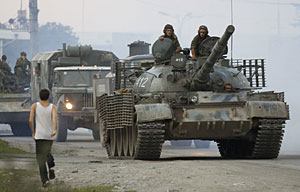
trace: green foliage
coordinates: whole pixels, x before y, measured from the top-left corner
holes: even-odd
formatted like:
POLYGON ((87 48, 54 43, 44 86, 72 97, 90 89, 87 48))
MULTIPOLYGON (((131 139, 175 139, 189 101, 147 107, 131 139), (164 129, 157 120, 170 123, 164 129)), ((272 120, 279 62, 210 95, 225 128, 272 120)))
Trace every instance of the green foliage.
POLYGON ((24 154, 29 153, 22 150, 9 146, 8 142, 5 141, 0 139, 0 155, 1 153, 10 154, 24 154))
POLYGON ((18 191, 27 192, 40 192, 44 191, 51 192, 113 192, 114 186, 99 186, 87 187, 73 188, 68 186, 63 182, 56 179, 55 181, 51 181, 49 186, 45 189, 42 188, 42 184, 40 180, 38 171, 28 170, 3 169, 0 169, 0 186, 1 192, 20 192, 18 191))
POLYGON ((36 191, 40 185, 39 176, 38 178, 39 173, 36 171, 19 170, 9 169, 0 169, 0 187, 1 191, 6 192, 14 192, 21 191, 25 192, 36 191))

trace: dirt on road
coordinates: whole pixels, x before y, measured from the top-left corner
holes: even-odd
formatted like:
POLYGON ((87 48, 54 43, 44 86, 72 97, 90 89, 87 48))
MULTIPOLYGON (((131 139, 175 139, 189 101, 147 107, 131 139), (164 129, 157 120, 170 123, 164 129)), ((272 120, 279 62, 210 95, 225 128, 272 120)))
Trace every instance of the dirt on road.
MULTIPOLYGON (((138 192, 154 192, 209 191, 219 192, 228 191, 252 191, 268 191, 272 192, 293 191, 300 191, 300 155, 281 155, 278 159, 268 160, 227 160, 221 159, 214 144, 210 149, 196 149, 192 148, 178 149, 172 149, 168 143, 165 143, 162 152, 161 159, 157 161, 121 160, 108 159, 104 148, 102 148, 100 142, 93 141, 90 135, 84 134, 74 135, 70 134, 67 142, 63 143, 54 142, 53 153, 55 158, 57 179, 63 181, 68 185, 74 187, 104 185, 110 185, 117 184, 116 191, 123 191, 134 190, 138 192)), ((31 138, 7 136, 1 136, 0 138, 9 142, 14 146, 29 151, 34 152, 34 143, 31 138)), ((31 161, 35 164, 34 153, 30 157, 21 159, 21 161, 31 161)), ((4 166, 2 161, 0 166, 4 166)))

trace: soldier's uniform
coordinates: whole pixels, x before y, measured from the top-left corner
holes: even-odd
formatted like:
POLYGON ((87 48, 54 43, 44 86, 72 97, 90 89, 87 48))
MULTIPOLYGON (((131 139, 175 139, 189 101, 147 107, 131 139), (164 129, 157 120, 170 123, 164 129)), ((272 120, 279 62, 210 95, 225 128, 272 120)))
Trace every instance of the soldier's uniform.
POLYGON ((15 82, 13 77, 12 79, 11 67, 7 64, 6 60, 7 58, 4 54, 2 57, 2 61, 0 63, 0 77, 1 75, 0 82, 1 80, 0 87, 0 91, 3 92, 10 92, 11 90, 11 84, 14 84, 15 82))
POLYGON ((164 35, 162 35, 158 38, 160 39, 163 38, 167 38, 171 39, 173 43, 176 47, 176 51, 177 50, 181 51, 182 49, 180 45, 179 41, 177 37, 174 33, 174 30, 172 25, 168 24, 166 25, 165 26, 163 31, 164 33, 164 35), (167 36, 166 31, 167 29, 171 29, 173 31, 171 37, 167 36))
MULTIPOLYGON (((200 45, 202 42, 204 40, 209 37, 210 37, 207 33, 204 37, 200 37, 199 31, 198 32, 198 33, 193 39, 191 43, 191 50, 194 49, 195 49, 195 53, 196 57, 202 56, 200 54, 200 45)), ((202 25, 202 26, 199 27, 199 30, 201 29, 203 29, 207 31, 208 34, 208 30, 207 27, 202 25)))
POLYGON ((30 65, 31 63, 26 59, 28 58, 23 59, 22 56, 26 56, 26 53, 22 52, 21 55, 21 56, 16 62, 15 69, 14 67, 15 73, 15 75, 18 77, 19 81, 22 81, 30 79, 29 76, 31 74, 28 74, 27 69, 30 69, 30 65))
POLYGON ((7 63, 5 60, 2 60, 0 63, 0 70, 6 75, 10 75, 11 73, 11 68, 7 63))

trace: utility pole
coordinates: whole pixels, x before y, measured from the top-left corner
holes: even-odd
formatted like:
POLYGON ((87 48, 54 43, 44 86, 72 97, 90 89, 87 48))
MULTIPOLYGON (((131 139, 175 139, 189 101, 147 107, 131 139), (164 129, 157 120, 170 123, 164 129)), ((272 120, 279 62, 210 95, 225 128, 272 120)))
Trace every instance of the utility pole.
POLYGON ((30 11, 29 18, 29 23, 30 41, 30 55, 32 59, 38 52, 38 17, 38 13, 39 11, 37 7, 37 0, 29 0, 29 13, 30 11))

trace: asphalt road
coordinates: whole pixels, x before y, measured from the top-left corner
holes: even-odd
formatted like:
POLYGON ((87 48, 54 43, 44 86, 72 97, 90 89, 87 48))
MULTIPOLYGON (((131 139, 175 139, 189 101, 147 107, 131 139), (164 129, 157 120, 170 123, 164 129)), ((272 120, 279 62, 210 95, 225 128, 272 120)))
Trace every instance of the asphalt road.
MULTIPOLYGON (((156 161, 119 160, 107 159, 105 150, 101 147, 100 143, 92 139, 92 134, 84 129, 81 129, 75 132, 69 132, 67 142, 61 143, 55 142, 53 146, 53 153, 56 160, 56 165, 57 179, 62 181, 71 186, 104 185, 118 184, 117 191, 135 190, 138 191, 163 191, 167 192, 188 191, 279 191, 300 191, 300 152, 294 151, 290 153, 284 150, 277 159, 267 160, 224 160, 220 156, 214 143, 209 149, 181 148, 171 148, 170 143, 166 142, 163 147, 161 159, 156 161)), ((31 137, 14 137, 8 128, 3 125, 0 134, 0 139, 6 140, 12 145, 34 153, 34 143, 31 137)), ((36 167, 36 164, 33 153, 28 155, 10 157, 10 159, 0 158, 0 168, 6 167, 18 168, 22 169, 36 167)))

